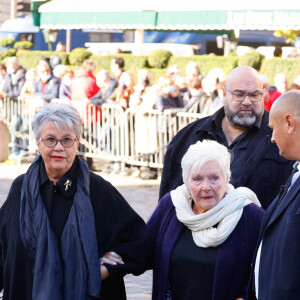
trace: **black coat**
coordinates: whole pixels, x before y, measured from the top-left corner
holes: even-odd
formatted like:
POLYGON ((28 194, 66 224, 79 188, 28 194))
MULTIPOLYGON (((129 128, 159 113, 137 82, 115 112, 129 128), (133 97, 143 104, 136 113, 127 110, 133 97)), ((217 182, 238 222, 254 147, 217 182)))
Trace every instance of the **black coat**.
MULTIPOLYGON (((247 159, 242 164, 237 166, 237 171, 235 177, 230 181, 236 188, 242 186, 248 187, 255 192, 264 209, 266 209, 271 202, 276 196, 279 191, 281 185, 285 183, 292 170, 294 161, 289 161, 279 155, 279 151, 276 145, 271 142, 272 131, 268 126, 269 113, 265 110, 259 129, 255 128, 245 135, 245 139, 251 139, 247 149, 247 159)), ((217 114, 224 114, 224 108, 221 108, 216 114, 196 121, 183 128, 173 139, 169 145, 165 156, 159 196, 160 199, 167 193, 174 189, 183 183, 181 165, 181 161, 189 146, 204 139, 217 140, 216 128, 212 126, 217 114)), ((235 156, 239 155, 238 151, 235 156)))
MULTIPOLYGON (((300 176, 281 200, 275 199, 266 212, 262 221, 261 229, 256 251, 262 241, 259 271, 259 299, 266 300, 284 300, 282 299, 296 300, 300 299, 300 262, 299 258, 300 248, 300 176)), ((254 271, 256 254, 252 264, 252 275, 249 293, 247 299, 256 299, 253 285, 254 277, 254 271)))
MULTIPOLYGON (((148 237, 144 221, 138 216, 115 188, 108 182, 96 174, 91 173, 90 194, 94 213, 99 259, 105 252, 114 251, 121 255, 126 264, 114 266, 107 266, 110 276, 102 282, 101 297, 98 299, 105 300, 117 300, 126 299, 123 276, 128 273, 140 274, 145 260, 148 253, 148 237)), ((5 291, 3 299, 18 300, 27 300, 31 299, 31 295, 33 279, 32 272, 33 261, 29 260, 20 235, 20 226, 19 222, 20 210, 21 188, 24 175, 20 175, 13 183, 6 201, 0 211, 0 292, 3 288, 5 291)))

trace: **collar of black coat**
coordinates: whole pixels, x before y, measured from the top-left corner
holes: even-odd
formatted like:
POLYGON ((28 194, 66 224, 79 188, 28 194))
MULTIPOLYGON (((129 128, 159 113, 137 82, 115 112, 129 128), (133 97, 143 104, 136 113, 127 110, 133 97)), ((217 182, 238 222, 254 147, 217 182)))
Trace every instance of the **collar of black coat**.
MULTIPOLYGON (((200 131, 210 131, 213 129, 222 128, 222 121, 225 116, 225 114, 224 107, 221 107, 215 114, 210 117, 208 117, 210 121, 211 122, 205 122, 201 128, 199 128, 197 132, 200 131)), ((266 116, 268 119, 268 114, 265 110, 263 116, 248 129, 255 129, 259 130, 262 124, 263 120, 266 116)))
MULTIPOLYGON (((77 160, 77 156, 76 156, 72 165, 70 169, 58 180, 56 184, 56 188, 58 188, 65 197, 69 197, 73 195, 75 192, 77 188, 77 169, 78 164, 77 160)), ((46 172, 44 161, 42 160, 40 171, 41 186, 42 186, 46 184, 50 181, 46 172)))

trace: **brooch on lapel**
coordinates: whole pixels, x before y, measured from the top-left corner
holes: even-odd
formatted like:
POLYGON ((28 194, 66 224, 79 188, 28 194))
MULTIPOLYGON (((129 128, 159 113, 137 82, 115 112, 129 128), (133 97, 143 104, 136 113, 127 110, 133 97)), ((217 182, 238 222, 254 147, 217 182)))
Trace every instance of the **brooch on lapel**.
POLYGON ((67 180, 64 184, 65 188, 65 191, 69 189, 68 188, 72 185, 72 181, 68 179, 67 180))

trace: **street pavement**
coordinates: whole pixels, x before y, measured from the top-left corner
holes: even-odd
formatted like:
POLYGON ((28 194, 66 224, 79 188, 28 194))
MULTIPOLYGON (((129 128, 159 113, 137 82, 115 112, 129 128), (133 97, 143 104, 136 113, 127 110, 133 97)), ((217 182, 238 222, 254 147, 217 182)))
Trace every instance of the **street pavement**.
MULTIPOLYGON (((133 175, 123 174, 107 174, 103 172, 95 172, 111 182, 119 191, 138 214, 143 218, 145 222, 148 220, 156 206, 157 205, 159 185, 160 179, 152 180, 142 180, 133 175)), ((126 291, 128 300, 134 300, 151 299, 152 279, 152 271, 147 271, 142 275, 137 277, 132 275, 125 275, 125 281, 126 291)), ((17 165, 11 162, 7 162, 5 163, 0 163, 0 206, 2 205, 6 198, 13 180, 19 175, 25 173, 29 165, 30 164, 25 164, 17 165)))

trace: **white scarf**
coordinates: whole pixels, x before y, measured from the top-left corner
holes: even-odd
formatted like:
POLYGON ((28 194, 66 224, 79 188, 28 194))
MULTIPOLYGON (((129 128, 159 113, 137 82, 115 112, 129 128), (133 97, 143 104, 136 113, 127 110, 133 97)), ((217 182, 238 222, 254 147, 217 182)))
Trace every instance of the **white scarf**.
POLYGON ((176 211, 177 219, 191 230, 194 241, 197 246, 205 248, 210 247, 215 247, 223 243, 234 230, 242 215, 244 207, 252 203, 252 202, 259 206, 261 206, 254 192, 245 187, 240 187, 236 189, 230 184, 227 184, 227 189, 224 198, 214 207, 204 213, 196 215, 192 209, 192 200, 190 200, 185 184, 184 184, 171 191, 171 198, 176 211), (212 226, 219 224, 216 228, 212 226))

